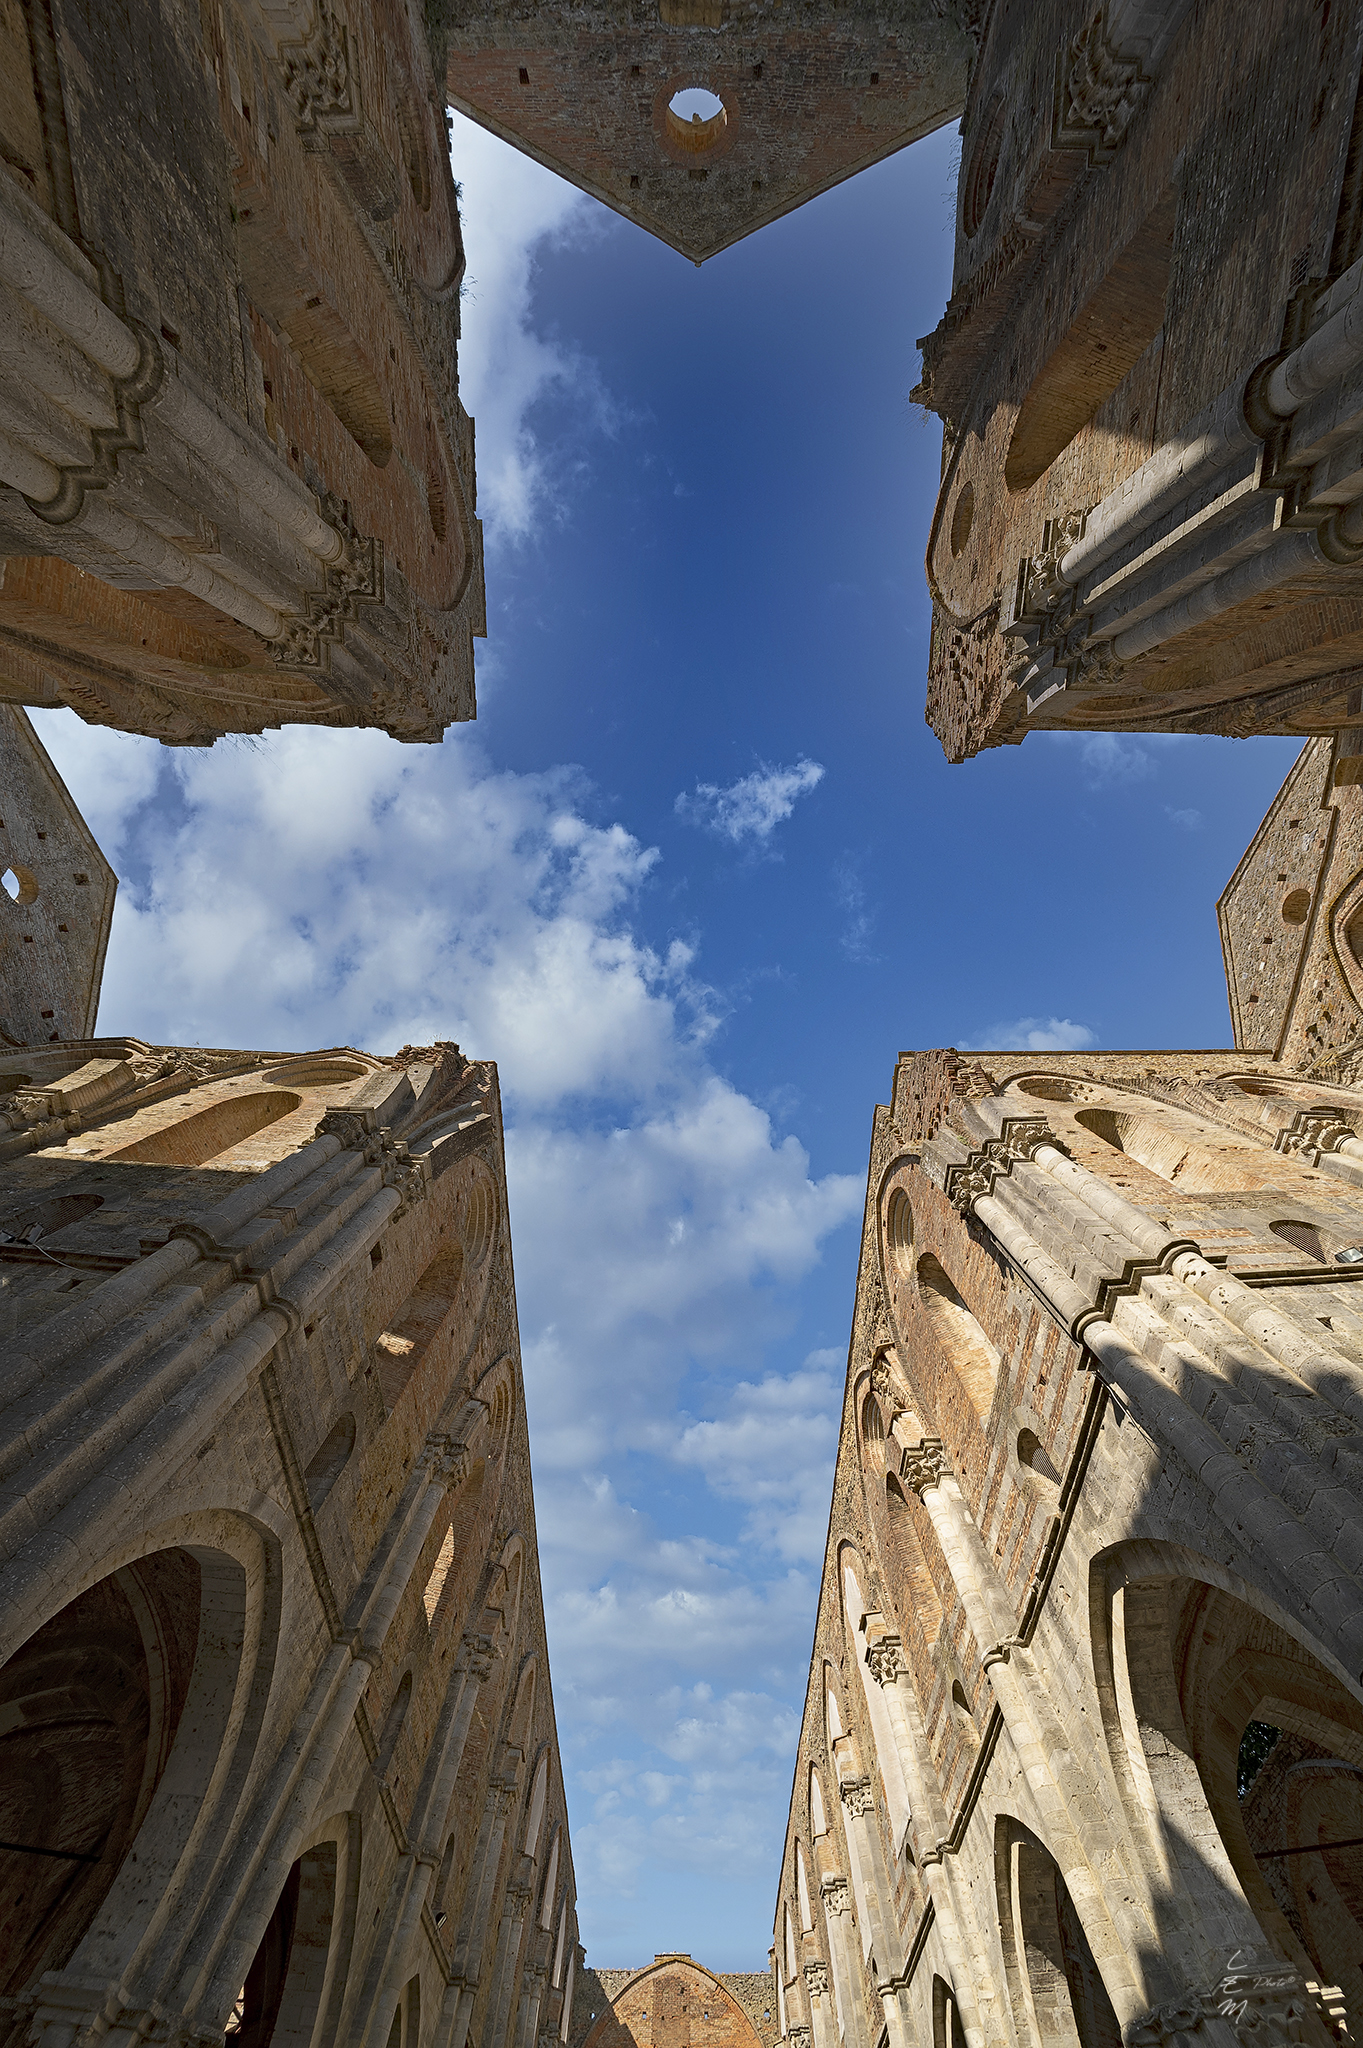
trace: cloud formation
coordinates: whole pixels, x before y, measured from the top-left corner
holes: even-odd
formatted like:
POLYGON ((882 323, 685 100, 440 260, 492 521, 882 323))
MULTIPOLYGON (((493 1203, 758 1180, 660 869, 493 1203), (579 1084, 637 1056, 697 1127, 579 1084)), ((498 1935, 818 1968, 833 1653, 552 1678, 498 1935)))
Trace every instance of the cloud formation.
POLYGON ((959 1040, 960 1050, 997 1050, 1068 1051, 1084 1049, 1098 1044, 1097 1035, 1086 1025, 1066 1019, 1029 1016, 990 1024, 982 1030, 959 1040))
POLYGON ((571 397, 591 429, 611 431, 614 411, 593 363, 561 340, 538 333, 533 321, 534 276, 541 254, 609 231, 609 216, 585 195, 457 113, 452 117, 451 158, 462 191, 461 208, 467 263, 459 360, 461 399, 476 422, 479 509, 491 543, 525 540, 539 519, 556 505, 553 453, 535 432, 534 409, 552 396, 571 397))
POLYGON ((726 787, 700 782, 693 793, 680 792, 675 801, 676 812, 738 845, 746 840, 765 846, 777 825, 789 818, 799 797, 815 789, 825 774, 822 764, 803 758, 791 766, 762 766, 726 787))

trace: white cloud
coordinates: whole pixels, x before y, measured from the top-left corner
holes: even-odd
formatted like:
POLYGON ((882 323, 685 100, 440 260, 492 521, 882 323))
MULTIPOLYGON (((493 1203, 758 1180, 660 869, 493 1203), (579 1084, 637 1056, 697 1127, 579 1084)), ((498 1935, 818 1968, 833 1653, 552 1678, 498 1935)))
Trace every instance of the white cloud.
POLYGON ((992 1024, 968 1038, 961 1038, 958 1042, 961 1050, 1003 1050, 1060 1051, 1081 1050, 1098 1044, 1096 1035, 1087 1025, 1052 1016, 1047 1018, 1030 1016, 992 1024))
POLYGON ((1117 733, 1094 733, 1083 737, 1079 750, 1085 778, 1092 787, 1143 780, 1154 772, 1154 763, 1145 747, 1133 735, 1117 733))
POLYGON ((765 845, 777 825, 789 818, 799 797, 814 789, 826 773, 821 764, 804 758, 789 767, 760 766, 757 770, 725 787, 699 782, 693 794, 680 793, 674 805, 678 815, 688 817, 737 844, 748 838, 765 845))
POLYGON ((522 540, 555 497, 549 457, 533 430, 534 407, 553 394, 571 398, 596 427, 610 429, 614 412, 593 364, 563 342, 535 332, 532 313, 534 273, 541 254, 608 230, 610 218, 599 204, 464 117, 453 116, 451 159, 455 177, 465 188, 461 207, 467 260, 464 319, 459 355, 461 396, 476 425, 479 508, 491 540, 522 540))
POLYGON ((1171 823, 1181 830, 1192 831, 1200 829, 1203 823, 1203 814, 1197 808, 1186 808, 1178 809, 1165 806, 1165 812, 1171 823))
POLYGON ((69 712, 33 708, 28 713, 44 746, 59 745, 63 775, 74 792, 79 785, 78 805, 98 843, 116 871, 126 825, 141 803, 153 795, 167 754, 158 740, 124 735, 106 727, 85 724, 69 712))
POLYGON ((870 942, 876 924, 876 911, 870 906, 862 878, 860 857, 848 852, 835 863, 832 871, 833 897, 839 913, 839 944, 845 955, 857 965, 874 965, 879 957, 872 951, 870 942))
POLYGON ((757 1383, 742 1381, 733 1390, 722 1418, 691 1423, 676 1443, 673 1455, 681 1462, 696 1465, 715 1494, 745 1503, 749 1511, 744 1531, 752 1540, 790 1560, 817 1566, 822 1558, 828 1513, 829 1475, 836 1452, 844 1363, 840 1353, 827 1349, 810 1353, 802 1369, 789 1375, 769 1374, 757 1383))

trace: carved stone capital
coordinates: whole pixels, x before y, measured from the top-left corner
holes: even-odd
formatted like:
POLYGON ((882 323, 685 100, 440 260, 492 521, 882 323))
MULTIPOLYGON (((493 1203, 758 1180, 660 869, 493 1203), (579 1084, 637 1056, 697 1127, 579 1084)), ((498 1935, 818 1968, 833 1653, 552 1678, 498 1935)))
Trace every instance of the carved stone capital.
POLYGON ((468 1470, 468 1454, 466 1446, 445 1435, 432 1434, 427 1439, 419 1461, 431 1481, 449 1487, 462 1481, 468 1470))
POLYGON ((811 2034, 809 2027, 801 2025, 790 2025, 787 2036, 792 2048, 810 2048, 811 2034))
POLYGON ((335 16, 319 5, 312 30, 304 41, 280 44, 279 53, 284 92, 292 110, 300 133, 306 136, 340 117, 347 121, 354 116, 354 95, 346 29, 335 16))
POLYGON ((1296 1155, 1317 1166, 1321 1157, 1337 1151, 1344 1141, 1355 1136, 1353 1128, 1332 1105, 1316 1105, 1298 1111, 1287 1126, 1280 1130, 1274 1142, 1274 1149, 1286 1155, 1296 1155))
POLYGON ((849 1816, 854 1819, 863 1818, 873 1812, 875 1804, 873 1792, 869 1776, 843 1781, 839 1788, 842 1802, 849 1816))
POLYGON ((895 1683, 906 1668, 903 1655, 901 1638, 896 1634, 887 1633, 868 1645, 866 1652, 866 1662, 873 1676, 881 1687, 895 1683))
POLYGON ((925 1437, 918 1446, 906 1450, 902 1466, 902 1478, 920 1497, 940 1484, 943 1477, 950 1475, 950 1466, 940 1439, 925 1437))
POLYGON ((341 1141, 343 1149, 366 1151, 372 1135, 361 1115, 352 1111, 338 1109, 327 1111, 316 1127, 315 1136, 334 1135, 341 1141))
POLYGON ((822 1961, 811 1961, 804 1964, 803 1973, 808 1993, 811 1997, 827 1995, 829 1990, 829 1976, 828 1965, 822 1961))
POLYGON ((984 1651, 982 1658, 982 1668, 987 1671, 993 1664, 1009 1662, 1013 1651, 1025 1647, 1021 1637, 1012 1634, 984 1651))
POLYGON ((821 1880, 820 1889, 826 1912, 841 1913, 850 1911, 851 1904, 849 1884, 846 1878, 839 1876, 826 1876, 821 1880))
POLYGON ((1135 115, 1147 95, 1152 82, 1137 59, 1119 55, 1110 41, 1109 10, 1106 4, 1097 10, 1063 50, 1058 61, 1052 137, 1054 147, 1086 150, 1090 166, 1105 165, 1116 154, 1135 115))
POLYGON ((998 1170, 988 1152, 973 1152, 965 1162, 948 1168, 945 1181, 945 1193, 948 1201, 961 1215, 970 1215, 976 1201, 992 1193, 998 1170))
POLYGON ((361 605, 384 603, 384 564, 382 540, 359 533, 347 502, 330 493, 321 494, 322 513, 342 539, 342 556, 326 568, 324 590, 308 594, 306 617, 287 620, 282 635, 269 643, 272 657, 281 667, 321 670, 327 668, 329 644, 342 639, 345 622, 359 619, 361 605))

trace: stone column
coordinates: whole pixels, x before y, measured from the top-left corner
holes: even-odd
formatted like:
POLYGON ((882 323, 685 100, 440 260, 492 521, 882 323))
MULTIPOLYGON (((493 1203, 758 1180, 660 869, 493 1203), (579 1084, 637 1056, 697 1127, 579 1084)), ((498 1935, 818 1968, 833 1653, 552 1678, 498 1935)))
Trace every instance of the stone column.
POLYGON ((946 1839, 946 1816, 921 1721, 917 1699, 898 1635, 885 1631, 867 1645, 866 1662, 882 1690, 908 1785, 919 1845, 920 1870, 933 1907, 952 1978, 952 1988, 969 2048, 985 2048, 987 2038, 976 2001, 974 1985, 992 1981, 985 1957, 975 1952, 967 1963, 961 1927, 973 1924, 962 1914, 955 1881, 954 1854, 946 1839))
POLYGON ((1146 2003, 1132 1972, 1130 1958, 1150 1948, 1154 1934, 1147 1921, 1118 1900, 1115 1921, 1082 1844, 1082 1831, 1071 1816, 1065 1787, 1082 1794, 1087 1787, 1030 1654, 1014 1634, 1008 1601, 938 1441, 930 1438, 906 1456, 905 1477, 924 1501, 948 1564, 1033 1802, 1036 1832, 1055 1859, 1070 1892, 1120 2022, 1126 2025, 1146 2003))
POLYGON ((508 1748, 503 1757, 503 1774, 491 1782, 486 1799, 451 1962, 451 1982, 447 1988, 436 2038, 443 2048, 464 2048, 476 1995, 506 1828, 517 1798, 519 1768, 522 1758, 519 1750, 508 1748))
POLYGON ((849 1881, 845 1876, 830 1873, 820 1879, 820 1890, 832 1962, 839 2033, 847 2048, 868 2048, 864 2001, 860 1994, 861 1973, 859 1947, 850 1940, 851 1898, 849 1881))
POLYGON ((894 1920, 892 1888, 884 1857, 871 1778, 865 1776, 840 1782, 839 1788, 848 1832, 853 1839, 854 1851, 864 1877, 870 1941, 866 1954, 867 1966, 873 1959, 875 1984, 888 2030, 889 2048, 910 2048, 905 2017, 894 1982, 898 1938, 894 1920))
POLYGON ((811 2023, 813 2048, 836 2048, 837 2034, 836 2019, 831 2009, 829 1966, 821 1957, 804 1962, 802 1971, 811 2023))
POLYGON ((387 1957, 377 1993, 368 2003, 367 2030, 357 2027, 359 2040, 384 2048, 386 2019, 414 1971, 413 1951, 418 1938, 422 1913, 443 1857, 441 1837, 480 1690, 498 1653, 489 1637, 464 1635, 462 1663, 455 1671, 423 1777, 409 1831, 414 1845, 399 1864, 389 1888, 386 1915, 389 1923, 374 1950, 376 1957, 387 1957))

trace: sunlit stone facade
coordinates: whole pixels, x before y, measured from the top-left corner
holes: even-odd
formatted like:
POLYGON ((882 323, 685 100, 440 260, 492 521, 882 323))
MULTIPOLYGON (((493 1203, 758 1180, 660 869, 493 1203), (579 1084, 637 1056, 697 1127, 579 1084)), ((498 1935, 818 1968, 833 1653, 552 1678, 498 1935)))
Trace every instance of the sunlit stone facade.
POLYGON ((1363 1292, 1363 1092, 1311 1082, 1251 1053, 927 1054, 901 1055, 889 1106, 876 1111, 847 1389, 817 1627, 777 1908, 775 1950, 791 2043, 989 2048, 1155 2048, 1191 2037, 1210 2043, 1357 2039, 1363 2010, 1363 1292))
POLYGON ((140 2041, 308 2048, 535 2048, 567 2037, 576 1949, 574 1878, 545 1649, 495 1070, 441 1044, 378 1060, 346 1049, 299 1056, 159 1047, 107 1039, 13 1050, 0 1066, 0 2042, 55 2048, 140 2041))

